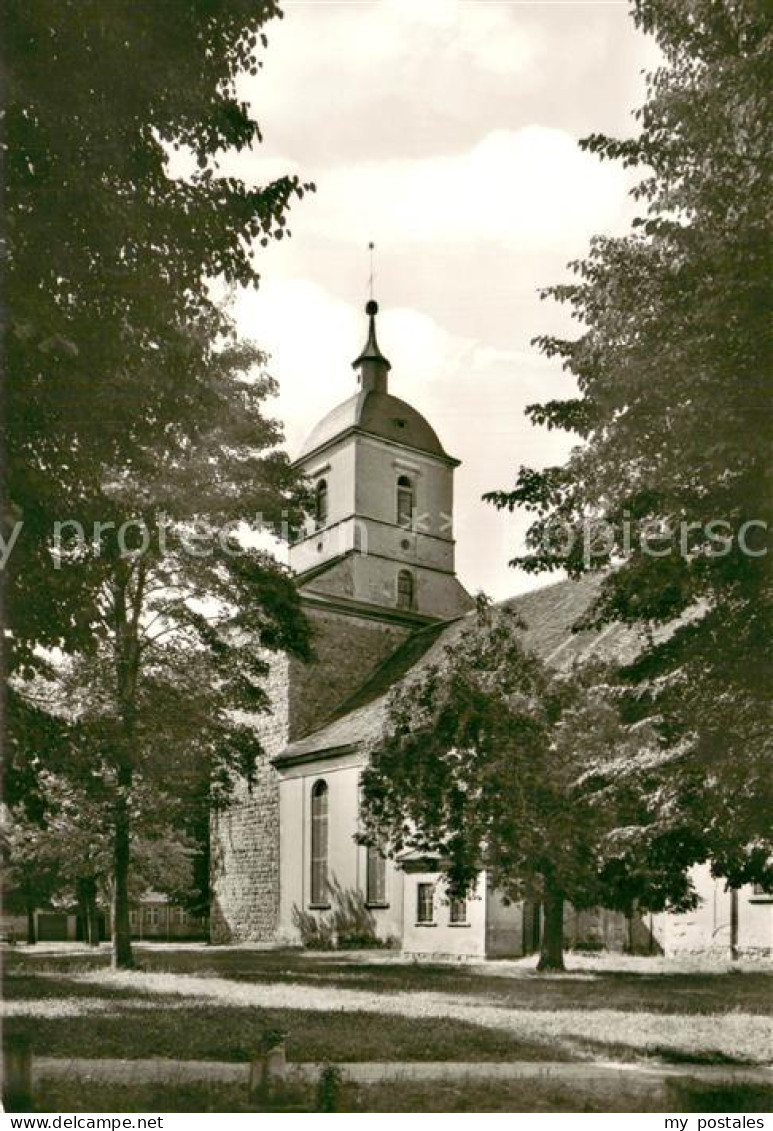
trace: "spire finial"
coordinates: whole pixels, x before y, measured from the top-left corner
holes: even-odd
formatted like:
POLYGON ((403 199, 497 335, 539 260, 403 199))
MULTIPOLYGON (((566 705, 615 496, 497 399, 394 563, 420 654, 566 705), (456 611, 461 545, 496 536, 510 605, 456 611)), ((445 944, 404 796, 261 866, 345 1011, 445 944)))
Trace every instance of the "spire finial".
POLYGON ((373 297, 374 270, 373 255, 375 244, 371 241, 368 246, 370 255, 369 298, 364 309, 369 319, 368 337, 364 349, 353 363, 353 367, 359 370, 359 379, 363 391, 387 393, 387 375, 391 366, 388 360, 381 354, 376 337, 375 317, 378 312, 378 304, 373 297))

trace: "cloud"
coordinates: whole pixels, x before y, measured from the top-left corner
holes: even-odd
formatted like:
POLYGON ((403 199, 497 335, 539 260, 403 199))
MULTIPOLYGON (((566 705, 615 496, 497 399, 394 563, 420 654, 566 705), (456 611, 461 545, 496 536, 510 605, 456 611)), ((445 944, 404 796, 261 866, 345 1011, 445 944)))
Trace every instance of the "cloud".
POLYGON ((624 172, 580 151, 574 139, 562 131, 534 125, 514 132, 496 130, 465 153, 424 159, 375 162, 336 169, 320 179, 319 207, 310 211, 310 223, 317 224, 332 238, 361 240, 367 231, 378 232, 378 237, 391 244, 464 244, 487 241, 543 250, 597 229, 618 213, 625 199, 626 181, 624 172))
POLYGON ((383 20, 403 25, 403 44, 409 36, 415 40, 417 28, 431 30, 435 56, 440 56, 444 64, 466 63, 477 69, 512 76, 533 64, 542 46, 538 29, 515 22, 505 6, 456 0, 386 0, 381 9, 383 20))
POLYGON ((316 175, 321 168, 361 159, 438 154, 474 144, 487 130, 519 128, 533 122, 570 129, 577 137, 596 129, 616 133, 628 129, 628 108, 638 102, 642 86, 638 70, 646 58, 647 39, 636 32, 624 4, 541 3, 516 4, 475 0, 379 0, 330 3, 302 2, 285 4, 285 19, 268 25, 269 45, 260 74, 239 79, 239 94, 252 105, 272 150, 298 161, 305 175, 316 175))
POLYGON ((232 311, 241 336, 254 339, 271 357, 267 368, 280 382, 279 398, 269 408, 285 423, 287 443, 291 452, 296 451, 308 432, 324 414, 354 391, 354 374, 351 368, 363 330, 363 319, 352 306, 336 299, 310 280, 274 278, 263 281, 259 290, 239 290, 233 300, 232 311))
MULTIPOLYGON (((535 125, 515 131, 492 131, 467 152, 416 159, 389 159, 334 167, 316 174, 317 195, 307 200, 298 214, 303 231, 340 243, 364 245, 369 237, 394 247, 442 244, 447 247, 491 243, 529 251, 570 250, 597 230, 613 227, 625 211, 629 180, 624 170, 581 151, 573 137, 561 130, 535 125)), ((264 163, 257 155, 229 162, 229 170, 263 183, 290 164, 273 159, 264 163)))

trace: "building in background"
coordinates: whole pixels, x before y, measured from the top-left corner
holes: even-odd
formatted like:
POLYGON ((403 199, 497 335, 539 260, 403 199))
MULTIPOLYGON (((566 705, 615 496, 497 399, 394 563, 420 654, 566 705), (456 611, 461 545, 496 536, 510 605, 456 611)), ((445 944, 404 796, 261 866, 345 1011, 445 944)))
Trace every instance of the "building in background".
MULTIPOLYGON (((207 939, 209 934, 207 918, 193 915, 184 908, 172 903, 165 894, 149 891, 130 907, 130 926, 132 938, 138 941, 201 941, 207 939)), ((85 923, 77 908, 71 906, 39 908, 33 913, 37 942, 84 941, 86 937, 85 923)), ((4 914, 0 926, 0 933, 5 941, 22 942, 26 940, 28 929, 27 916, 4 914)), ((107 908, 98 911, 99 934, 101 942, 110 939, 110 916, 107 908)))

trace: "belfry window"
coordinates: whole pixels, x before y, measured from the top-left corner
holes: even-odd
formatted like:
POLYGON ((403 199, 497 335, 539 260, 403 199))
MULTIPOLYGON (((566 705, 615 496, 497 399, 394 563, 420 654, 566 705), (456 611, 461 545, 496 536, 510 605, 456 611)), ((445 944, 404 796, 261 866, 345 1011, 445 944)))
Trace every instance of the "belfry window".
POLYGON ((406 527, 411 527, 413 523, 414 499, 414 490, 412 482, 408 476, 400 475, 397 481, 397 521, 398 525, 406 527))
POLYGON ((328 901, 328 787, 325 781, 321 780, 316 782, 312 790, 311 799, 311 869, 310 902, 313 906, 326 906, 328 901))
POLYGON ((398 574, 397 583, 397 608, 404 610, 413 610, 415 606, 415 591, 414 578, 411 572, 407 570, 400 570, 398 574))
POLYGON ((328 487, 326 479, 320 479, 317 483, 315 491, 315 524, 318 529, 326 525, 328 516, 328 487))
POLYGON ((386 902, 386 860, 380 849, 374 846, 369 846, 367 850, 366 897, 367 905, 384 906, 386 902))

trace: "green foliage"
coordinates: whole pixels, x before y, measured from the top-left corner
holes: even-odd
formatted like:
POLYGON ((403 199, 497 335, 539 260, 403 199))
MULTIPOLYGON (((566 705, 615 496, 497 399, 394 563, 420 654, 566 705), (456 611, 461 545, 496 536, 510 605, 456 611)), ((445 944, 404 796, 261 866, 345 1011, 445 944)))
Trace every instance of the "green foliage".
POLYGON ((482 605, 445 651, 442 661, 431 665, 393 692, 383 735, 375 742, 362 779, 365 833, 370 842, 388 845, 391 856, 410 850, 435 857, 453 895, 466 895, 484 868, 492 884, 511 900, 536 899, 556 903, 558 949, 561 937, 560 901, 568 898, 577 909, 600 905, 627 911, 634 900, 651 909, 693 906, 695 896, 685 875, 685 855, 649 790, 650 778, 658 773, 666 757, 651 727, 624 724, 614 675, 594 664, 564 673, 550 671, 520 643, 520 624, 511 612, 482 605))
MULTIPOLYGON (((172 0, 161 7, 120 0, 106 8, 95 0, 11 0, 4 7, 6 97, 3 141, 7 254, 4 291, 10 314, 5 342, 8 373, 3 431, 6 465, 4 529, 18 519, 25 523, 6 572, 8 616, 14 627, 15 663, 35 666, 35 644, 87 648, 99 626, 99 609, 86 560, 80 569, 52 573, 52 527, 55 520, 108 521, 117 517, 105 485, 134 478, 157 483, 195 450, 203 458, 202 437, 215 441, 210 422, 226 418, 261 450, 276 444, 278 429, 249 410, 267 392, 264 381, 242 387, 239 400, 225 396, 221 373, 257 360, 229 338, 229 322, 212 298, 211 280, 253 285, 258 279, 252 244, 288 235, 285 212, 291 198, 303 196, 304 186, 292 175, 258 188, 218 174, 218 154, 259 142, 260 129, 234 91, 238 73, 257 69, 264 25, 280 12, 273 0, 221 0, 204 6, 187 0, 172 0), (194 155, 198 171, 186 178, 170 177, 169 156, 174 147, 194 155)), ((286 458, 274 454, 265 462, 280 489, 289 482, 286 458)), ((164 500, 140 491, 135 484, 129 518, 144 502, 164 500)))
POLYGON ((611 564, 591 620, 677 624, 670 638, 650 647, 631 670, 641 717, 654 719, 670 747, 682 750, 665 787, 682 812, 682 839, 698 860, 711 854, 715 869, 735 884, 770 877, 771 711, 773 612, 769 536, 773 520, 773 463, 770 445, 773 363, 770 312, 773 300, 773 12, 763 0, 634 0, 636 25, 656 38, 666 60, 649 78, 647 102, 638 112, 639 136, 621 141, 594 134, 584 148, 642 171, 635 195, 645 208, 628 237, 596 237, 585 260, 571 264, 575 281, 546 289, 545 296, 564 304, 581 330, 577 338, 538 337, 544 355, 559 358, 576 385, 576 395, 526 410, 535 423, 575 433, 582 441, 564 466, 520 470, 514 490, 493 492, 487 497, 499 507, 524 507, 534 515, 525 553, 515 562, 531 572, 564 568, 572 575, 611 564), (604 522, 608 540, 589 557, 583 554, 583 530, 588 522, 604 522), (648 553, 647 532, 671 533, 648 553), (567 531, 574 533, 574 548, 566 555, 567 531), (746 550, 738 536, 749 522, 746 550))
POLYGON ((224 804, 234 772, 250 776, 260 749, 252 723, 269 706, 263 685, 270 650, 308 655, 308 632, 291 579, 268 552, 242 544, 234 554, 234 527, 294 520, 303 493, 281 444, 282 430, 262 409, 276 387, 255 344, 237 342, 227 311, 214 299, 219 287, 258 284, 253 246, 286 236, 288 204, 308 188, 291 175, 259 188, 219 174, 218 155, 259 142, 259 127, 235 94, 238 74, 256 70, 266 22, 280 13, 273 0, 173 0, 164 4, 10 0, 5 6, 6 96, 4 145, 8 373, 2 439, 6 453, 3 533, 24 523, 3 577, 16 701, 8 798, 29 808, 40 799, 35 780, 42 767, 65 773, 57 741, 33 744, 46 712, 74 723, 67 777, 78 787, 104 782, 100 827, 111 829, 116 905, 116 956, 128 963, 128 871, 134 823, 166 811, 177 829, 188 802, 224 804), (52 677, 54 697, 67 705, 36 704, 31 687, 63 653, 73 659, 52 677), (196 172, 172 176, 170 160, 174 150, 193 158, 196 172), (58 539, 55 523, 70 523, 58 539))

